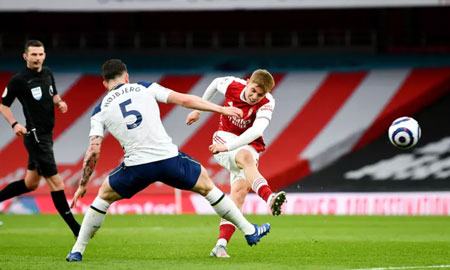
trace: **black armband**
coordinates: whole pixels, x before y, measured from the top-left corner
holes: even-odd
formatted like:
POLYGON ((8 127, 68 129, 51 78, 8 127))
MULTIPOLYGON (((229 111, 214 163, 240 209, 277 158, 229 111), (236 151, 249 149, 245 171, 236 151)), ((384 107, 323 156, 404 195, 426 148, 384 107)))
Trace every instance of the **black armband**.
POLYGON ((14 130, 14 128, 18 123, 18 121, 16 121, 10 126, 13 128, 14 130))

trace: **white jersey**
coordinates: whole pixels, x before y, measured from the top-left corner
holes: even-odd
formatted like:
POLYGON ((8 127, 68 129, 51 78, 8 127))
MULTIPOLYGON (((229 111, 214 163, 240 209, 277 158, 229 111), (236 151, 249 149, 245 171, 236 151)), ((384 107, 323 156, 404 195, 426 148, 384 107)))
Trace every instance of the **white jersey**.
POLYGON ((157 101, 166 103, 168 97, 172 90, 163 87, 156 83, 147 83, 141 82, 137 83, 122 84, 110 91, 103 99, 101 103, 96 107, 91 118, 91 128, 89 136, 103 136, 106 130, 110 132, 119 142, 125 151, 124 162, 126 166, 132 166, 170 158, 178 155, 178 147, 172 143, 172 140, 163 127, 158 106, 157 101))

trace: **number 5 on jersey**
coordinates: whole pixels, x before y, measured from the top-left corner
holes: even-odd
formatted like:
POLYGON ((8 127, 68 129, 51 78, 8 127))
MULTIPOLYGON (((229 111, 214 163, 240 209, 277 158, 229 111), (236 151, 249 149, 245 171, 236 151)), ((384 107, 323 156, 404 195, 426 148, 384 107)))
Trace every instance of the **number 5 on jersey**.
POLYGON ((137 118, 136 119, 133 123, 129 124, 127 124, 127 128, 129 129, 133 129, 137 127, 141 124, 142 120, 142 115, 139 111, 135 110, 127 110, 126 106, 132 104, 131 99, 129 99, 119 104, 124 119, 129 116, 133 115, 137 118))

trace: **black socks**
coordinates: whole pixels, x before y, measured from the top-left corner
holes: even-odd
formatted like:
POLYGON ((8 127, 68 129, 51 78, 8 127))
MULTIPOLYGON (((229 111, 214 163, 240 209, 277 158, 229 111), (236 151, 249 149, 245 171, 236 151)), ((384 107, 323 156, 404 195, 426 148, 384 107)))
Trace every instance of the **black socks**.
MULTIPOLYGON (((77 222, 72 214, 67 201, 64 191, 60 190, 61 191, 52 191, 51 196, 56 209, 61 216, 70 228, 75 236, 79 236, 78 235, 80 228, 79 222, 77 222)), ((0 192, 0 202, 31 191, 26 187, 24 179, 19 180, 9 184, 2 190, 0 192)))
POLYGON ((63 190, 58 190, 60 191, 52 191, 51 194, 52 199, 55 206, 58 212, 72 231, 75 236, 77 237, 79 233, 80 227, 79 223, 76 221, 69 207, 65 194, 63 190))
POLYGON ((4 189, 0 191, 0 202, 28 192, 31 191, 26 187, 24 179, 19 180, 11 183, 7 185, 4 189))

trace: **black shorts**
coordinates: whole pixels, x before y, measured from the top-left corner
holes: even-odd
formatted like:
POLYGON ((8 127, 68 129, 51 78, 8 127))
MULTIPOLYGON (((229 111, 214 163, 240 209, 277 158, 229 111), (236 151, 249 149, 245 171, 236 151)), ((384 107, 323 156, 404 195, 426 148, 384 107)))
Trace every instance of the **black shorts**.
POLYGON ((53 151, 53 139, 51 133, 47 134, 38 134, 33 132, 29 132, 28 134, 24 136, 24 143, 26 148, 29 155, 28 170, 37 170, 38 174, 45 177, 50 177, 58 173, 53 151))

